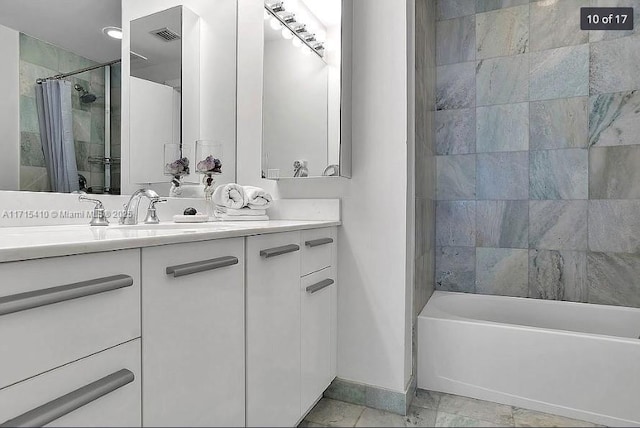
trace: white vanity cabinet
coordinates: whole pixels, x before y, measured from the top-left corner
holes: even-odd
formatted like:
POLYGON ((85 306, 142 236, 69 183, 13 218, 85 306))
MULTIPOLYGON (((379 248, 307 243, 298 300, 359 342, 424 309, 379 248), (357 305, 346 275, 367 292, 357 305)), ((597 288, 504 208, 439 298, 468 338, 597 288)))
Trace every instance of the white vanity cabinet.
POLYGON ((143 352, 142 361, 144 370, 143 391, 143 426, 243 426, 245 406, 244 355, 244 238, 235 238, 164 246, 142 249, 143 304, 142 317, 143 352))
POLYGON ((301 279, 300 295, 301 299, 301 405, 302 415, 306 414, 320 397, 336 376, 337 344, 337 274, 336 228, 326 228, 302 231, 302 263, 304 275, 301 279))
POLYGON ((256 236, 247 238, 246 248, 247 278, 247 426, 294 426, 321 396, 323 392, 335 376, 333 356, 335 352, 335 316, 336 288, 334 271, 335 259, 335 228, 317 229, 308 236, 304 231, 256 236), (314 241, 310 246, 307 241, 314 241))
POLYGON ((9 425, 25 424, 75 426, 135 426, 141 424, 140 411, 140 249, 5 263, 0 264, 0 339, 2 350, 2 363, 0 367, 0 423, 13 420, 9 425))
POLYGON ((336 375, 337 282, 336 227, 327 227, 238 237, 160 244, 140 248, 0 263, 0 341, 3 353, 0 368, 0 425, 56 426, 295 426, 312 407, 336 375))

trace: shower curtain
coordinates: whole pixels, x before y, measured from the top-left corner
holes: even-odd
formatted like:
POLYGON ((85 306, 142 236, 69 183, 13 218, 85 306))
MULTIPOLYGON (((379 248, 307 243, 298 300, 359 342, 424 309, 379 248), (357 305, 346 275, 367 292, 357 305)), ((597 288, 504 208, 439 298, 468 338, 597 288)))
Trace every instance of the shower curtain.
POLYGON ((36 97, 41 140, 47 169, 52 191, 57 192, 68 193, 79 190, 79 184, 74 143, 72 117, 71 83, 63 80, 48 80, 36 86, 36 97))

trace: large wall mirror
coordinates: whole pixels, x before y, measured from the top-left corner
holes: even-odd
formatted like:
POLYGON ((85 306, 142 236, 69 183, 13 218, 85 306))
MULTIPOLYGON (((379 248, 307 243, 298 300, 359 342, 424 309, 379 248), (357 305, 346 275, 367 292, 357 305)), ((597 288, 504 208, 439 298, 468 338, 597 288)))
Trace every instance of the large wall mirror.
POLYGON ((130 95, 130 175, 132 183, 159 183, 173 179, 192 181, 197 180, 196 174, 191 174, 194 144, 199 137, 199 82, 200 40, 199 17, 185 6, 177 6, 172 8, 133 20, 130 25, 130 95))
POLYGON ((264 7, 263 118, 262 177, 270 179, 299 178, 329 176, 351 177, 350 92, 350 62, 343 59, 350 58, 351 32, 351 1, 333 0, 286 0, 282 1, 265 0, 264 7))
POLYGON ((120 111, 121 0, 1 0, 0 5, 0 75, 2 92, 0 126, 0 132, 3 155, 0 160, 0 190, 105 193, 120 194, 120 111))

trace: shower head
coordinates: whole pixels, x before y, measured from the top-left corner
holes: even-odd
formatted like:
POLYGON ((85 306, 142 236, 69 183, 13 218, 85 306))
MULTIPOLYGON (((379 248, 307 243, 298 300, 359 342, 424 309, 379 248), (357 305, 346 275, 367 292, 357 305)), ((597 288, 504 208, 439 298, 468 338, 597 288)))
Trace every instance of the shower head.
POLYGON ((81 95, 80 98, 81 102, 87 104, 95 102, 97 98, 94 94, 88 93, 81 95))
POLYGON ((80 101, 85 104, 89 104, 95 102, 97 98, 94 94, 89 93, 85 88, 78 84, 74 84, 74 89, 79 92, 81 92, 80 97, 80 101))

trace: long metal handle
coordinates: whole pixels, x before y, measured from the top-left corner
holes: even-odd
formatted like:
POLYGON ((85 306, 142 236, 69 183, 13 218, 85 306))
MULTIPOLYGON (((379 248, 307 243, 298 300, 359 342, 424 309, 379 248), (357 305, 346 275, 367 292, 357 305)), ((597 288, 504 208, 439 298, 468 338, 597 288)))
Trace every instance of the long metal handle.
POLYGON ((323 238, 319 239, 307 241, 305 243, 306 246, 311 248, 323 245, 329 244, 334 242, 335 241, 331 238, 323 238))
POLYGON ((133 285, 133 278, 127 275, 118 275, 109 277, 97 279, 66 285, 33 291, 8 296, 0 298, 0 316, 70 300, 97 294, 122 288, 128 287, 133 285))
POLYGON ((127 369, 122 369, 65 395, 27 412, 0 425, 0 427, 41 427, 82 407, 134 381, 135 377, 133 373, 127 369))
POLYGON ((277 247, 260 251, 260 256, 262 257, 269 258, 289 253, 301 250, 299 246, 295 244, 285 245, 286 246, 277 247))
POLYGON ((306 292, 313 294, 335 283, 333 279, 325 279, 325 280, 307 287, 306 288, 306 292))
POLYGON ((193 274, 217 269, 238 264, 239 262, 238 257, 228 256, 224 257, 208 260, 201 261, 180 265, 169 267, 166 268, 166 274, 169 275, 173 274, 175 278, 193 274))

